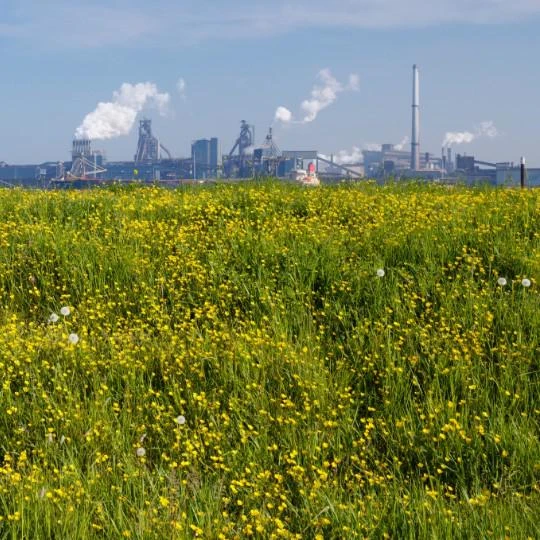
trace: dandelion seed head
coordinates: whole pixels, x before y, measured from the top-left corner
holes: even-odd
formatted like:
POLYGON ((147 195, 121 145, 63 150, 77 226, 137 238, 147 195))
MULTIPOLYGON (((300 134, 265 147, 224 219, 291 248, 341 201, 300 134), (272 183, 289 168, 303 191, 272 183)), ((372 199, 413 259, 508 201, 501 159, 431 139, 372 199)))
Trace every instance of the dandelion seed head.
POLYGON ((503 277, 500 277, 497 281, 498 285, 502 287, 506 285, 507 284, 507 280, 503 277))
POLYGON ((521 281, 522 286, 527 288, 531 286, 531 281, 529 279, 525 278, 521 281))
POLYGON ((71 333, 70 335, 69 333, 68 340, 69 342, 74 345, 78 343, 79 341, 79 337, 77 334, 73 333, 71 333))
POLYGON ((69 307, 67 306, 63 306, 60 310, 61 315, 62 315, 65 317, 70 315, 71 311, 69 307))
POLYGON ((136 453, 137 457, 144 457, 146 455, 146 451, 145 448, 141 447, 139 447, 138 449, 137 447, 136 453))
POLYGON ((378 270, 377 268, 376 275, 380 278, 381 278, 385 276, 385 270, 381 268, 379 268, 378 270))
POLYGON ((54 313, 52 313, 49 317, 49 322, 54 323, 56 323, 59 319, 59 318, 58 314, 54 313))
POLYGON ((183 415, 179 415, 179 416, 175 418, 175 422, 179 425, 183 425, 186 423, 186 419, 183 415))

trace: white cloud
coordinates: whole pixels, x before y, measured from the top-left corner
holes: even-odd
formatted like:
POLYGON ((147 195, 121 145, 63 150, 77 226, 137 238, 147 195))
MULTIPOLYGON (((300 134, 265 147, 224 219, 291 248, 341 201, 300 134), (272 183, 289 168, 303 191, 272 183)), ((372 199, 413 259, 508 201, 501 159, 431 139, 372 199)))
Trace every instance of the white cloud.
POLYGON ((249 0, 237 0, 228 4, 226 10, 217 9, 216 2, 197 2, 193 0, 156 0, 150 3, 139 0, 116 0, 112 2, 97 0, 91 4, 81 0, 52 0, 45 2, 34 0, 20 0, 4 9, 0 17, 0 36, 11 38, 39 39, 40 43, 68 46, 95 47, 114 45, 133 46, 142 40, 167 45, 211 39, 238 39, 253 38, 291 31, 300 28, 348 27, 353 28, 379 28, 418 27, 450 23, 485 24, 518 21, 540 14, 540 0, 407 0, 332 0, 275 0, 271 3, 249 0), (60 27, 61 31, 46 31, 60 27))

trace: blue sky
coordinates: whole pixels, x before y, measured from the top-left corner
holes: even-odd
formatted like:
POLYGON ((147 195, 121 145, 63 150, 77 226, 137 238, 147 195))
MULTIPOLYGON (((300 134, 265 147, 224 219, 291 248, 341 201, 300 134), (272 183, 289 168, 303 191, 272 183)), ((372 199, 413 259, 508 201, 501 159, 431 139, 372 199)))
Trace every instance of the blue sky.
MULTIPOLYGON (((399 142, 410 133, 412 63, 419 64, 421 72, 421 151, 439 152, 446 132, 468 132, 476 135, 471 143, 455 145, 454 149, 490 161, 518 161, 523 154, 531 164, 540 165, 540 124, 538 55, 540 51, 540 0, 296 0, 282 1, 153 0, 65 1, 1 0, 0 25, 1 76, 0 89, 1 104, 0 161, 15 163, 68 159, 71 141, 76 129, 99 102, 108 102, 123 83, 153 82, 159 92, 170 94, 164 116, 150 106, 139 113, 152 118, 156 134, 175 156, 188 156, 192 139, 219 136, 225 153, 233 145, 242 118, 256 125, 256 142, 260 142, 272 123, 278 145, 284 149, 316 149, 325 154, 351 151, 374 143, 399 142), (309 99, 321 69, 329 69, 342 88, 312 122, 284 124, 273 120, 277 106, 287 107, 296 118, 302 118, 302 101, 309 99), (497 136, 481 135, 480 125, 487 121, 493 122, 497 136), (360 76, 358 90, 346 87, 351 73, 360 76), (176 90, 179 77, 186 81, 184 96, 176 90)), ((93 143, 112 160, 133 158, 137 138, 135 126, 128 134, 93 143)))

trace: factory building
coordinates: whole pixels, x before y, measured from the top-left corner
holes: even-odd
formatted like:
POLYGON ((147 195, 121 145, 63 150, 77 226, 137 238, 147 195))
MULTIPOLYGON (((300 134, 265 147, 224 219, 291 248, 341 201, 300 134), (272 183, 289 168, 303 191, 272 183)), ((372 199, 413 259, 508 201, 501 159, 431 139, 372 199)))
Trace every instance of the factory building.
POLYGON ((203 139, 197 140, 193 143, 191 148, 192 164, 193 169, 192 176, 194 179, 217 178, 221 167, 221 154, 219 142, 217 138, 203 139))
MULTIPOLYGON (((398 149, 392 144, 383 144, 379 150, 363 150, 364 169, 367 177, 376 177, 393 176, 406 170, 419 171, 410 167, 411 159, 411 152, 398 149)), ((442 169, 441 158, 437 157, 429 153, 420 153, 419 160, 420 171, 426 171, 431 172, 442 169)))
POLYGON ((10 165, 4 162, 0 162, 0 186, 10 187, 14 186, 31 187, 45 187, 49 181, 55 178, 64 171, 62 162, 48 162, 40 164, 24 165, 10 165))
POLYGON ((161 158, 161 149, 167 154, 168 159, 172 159, 171 153, 159 141, 152 133, 152 125, 150 119, 145 118, 140 121, 139 126, 139 135, 137 149, 134 158, 134 162, 138 164, 159 161, 161 158))
MULTIPOLYGON (((85 139, 73 140, 71 162, 49 162, 38 165, 24 165, 14 166, 0 161, 0 185, 11 186, 15 185, 45 187, 51 184, 89 185, 106 181, 177 182, 189 179, 250 178, 264 176, 291 177, 314 166, 316 174, 326 182, 336 182, 344 179, 375 178, 412 178, 474 184, 519 185, 520 169, 511 163, 493 163, 477 160, 474 156, 460 155, 454 157, 451 147, 443 148, 440 156, 420 151, 420 78, 418 66, 413 65, 411 143, 410 150, 402 145, 384 144, 378 148, 362 151, 363 162, 350 165, 335 162, 333 158, 313 150, 280 150, 274 140, 271 127, 262 144, 256 146, 254 126, 242 119, 239 133, 230 152, 222 156, 218 138, 195 140, 191 146, 191 157, 184 159, 174 159, 169 151, 153 133, 151 119, 145 118, 139 121, 138 141, 133 161, 108 162, 103 153, 92 148, 92 141, 85 139)), ((529 169, 527 186, 540 186, 540 169, 529 169)))

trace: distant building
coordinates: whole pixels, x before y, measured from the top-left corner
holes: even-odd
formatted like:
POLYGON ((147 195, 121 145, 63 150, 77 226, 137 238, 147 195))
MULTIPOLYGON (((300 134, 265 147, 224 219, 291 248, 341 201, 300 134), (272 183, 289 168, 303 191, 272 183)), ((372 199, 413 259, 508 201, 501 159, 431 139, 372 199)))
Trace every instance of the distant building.
MULTIPOLYGON (((496 173, 496 184, 502 186, 520 186, 521 171, 520 167, 499 167, 498 165, 496 173)), ((532 168, 530 169, 526 169, 526 187, 540 187, 540 168, 532 168)))
MULTIPOLYGON (((397 174, 406 170, 410 170, 411 156, 411 152, 399 149, 394 144, 383 144, 379 150, 365 150, 362 152, 366 176, 375 177, 397 174)), ((420 169, 424 171, 430 171, 442 168, 441 158, 436 157, 428 153, 420 153, 420 169)))
POLYGON ((210 178, 214 178, 218 176, 218 172, 221 165, 221 155, 218 138, 212 138, 210 139, 204 139, 196 140, 192 145, 191 151, 193 166, 193 178, 199 179, 210 178))

